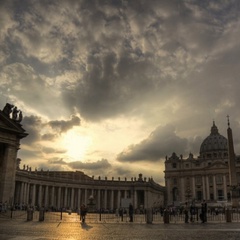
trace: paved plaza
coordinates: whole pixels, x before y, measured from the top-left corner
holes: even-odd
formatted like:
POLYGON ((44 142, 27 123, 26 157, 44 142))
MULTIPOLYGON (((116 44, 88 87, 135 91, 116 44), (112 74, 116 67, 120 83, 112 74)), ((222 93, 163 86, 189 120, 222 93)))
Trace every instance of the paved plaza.
POLYGON ((124 240, 128 239, 135 240, 145 240, 147 239, 152 240, 156 239, 167 240, 193 240, 198 239, 205 240, 235 240, 240 239, 240 223, 207 223, 203 224, 199 223, 191 223, 187 224, 183 223, 172 223, 168 224, 160 223, 156 224, 136 223, 119 222, 121 223, 96 223, 64 222, 56 222, 22 221, 11 219, 4 220, 0 219, 0 239, 3 240, 73 240, 77 239, 92 240, 124 240))

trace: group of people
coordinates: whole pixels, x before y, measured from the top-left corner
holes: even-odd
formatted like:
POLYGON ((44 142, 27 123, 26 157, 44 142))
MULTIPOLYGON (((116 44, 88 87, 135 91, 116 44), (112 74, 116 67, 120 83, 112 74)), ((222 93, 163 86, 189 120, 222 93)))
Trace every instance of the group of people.
MULTIPOLYGON (((189 223, 189 212, 190 214, 190 221, 193 222, 194 222, 193 215, 197 213, 195 213, 195 209, 191 204, 190 208, 187 201, 185 204, 184 211, 185 219, 185 223, 189 223)), ((202 223, 205 223, 207 220, 207 204, 205 200, 203 200, 203 202, 201 204, 201 211, 199 215, 199 217, 202 223)))
MULTIPOLYGON (((85 204, 82 204, 80 208, 80 222, 81 220, 83 224, 84 223, 86 218, 87 210, 87 208, 85 204)), ((132 204, 130 202, 129 207, 129 222, 133 222, 133 217, 134 209, 132 204)))

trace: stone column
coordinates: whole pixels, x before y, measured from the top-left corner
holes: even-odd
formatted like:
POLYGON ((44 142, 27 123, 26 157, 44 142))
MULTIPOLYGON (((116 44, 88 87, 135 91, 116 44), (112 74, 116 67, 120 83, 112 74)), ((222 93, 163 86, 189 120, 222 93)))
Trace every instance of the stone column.
POLYGON ((55 194, 55 188, 56 187, 52 186, 51 197, 51 207, 54 207, 55 205, 55 200, 54 202, 55 194))
POLYGON ((210 200, 210 193, 209 190, 210 192, 209 182, 209 178, 207 174, 206 177, 206 200, 210 200))
POLYGON ((227 186, 226 179, 226 175, 223 175, 223 188, 224 186, 223 190, 224 196, 224 201, 227 201, 227 186))
POLYGON ((124 190, 124 197, 126 200, 127 196, 127 190, 124 190))
POLYGON ((213 188, 214 200, 217 200, 217 196, 216 187, 216 177, 217 176, 213 175, 213 188))
POLYGON ((150 208, 149 207, 149 200, 148 202, 149 197, 148 199, 149 195, 148 197, 149 191, 145 190, 144 193, 144 209, 150 208))
POLYGON ((107 189, 105 189, 104 192, 104 208, 107 209, 107 189))
POLYGON ((195 176, 193 176, 192 179, 192 199, 196 199, 196 194, 195 181, 195 176))
POLYGON ((78 192, 78 202, 77 205, 79 209, 81 205, 81 190, 79 187, 78 192))
POLYGON ((29 202, 29 195, 30 189, 30 185, 31 184, 27 183, 27 187, 26 196, 26 203, 28 206, 29 202))
POLYGON ((1 181, 0 182, 0 202, 6 202, 11 205, 13 204, 14 199, 15 185, 16 165, 16 159, 18 146, 14 145, 6 145, 5 150, 4 156, 1 156, 1 160, 2 164, 0 170, 1 181))
POLYGON ((21 187, 20 200, 20 201, 21 206, 24 202, 24 182, 21 182, 21 187))
POLYGON ((27 204, 26 200, 27 188, 27 184, 25 181, 24 186, 23 197, 23 201, 25 205, 27 204))
POLYGON ((115 191, 111 190, 111 201, 110 199, 111 203, 110 201, 111 206, 111 210, 114 210, 114 192, 115 191))
POLYGON ((61 188, 59 185, 58 190, 58 196, 57 203, 57 207, 59 210, 62 206, 63 207, 61 203, 61 188))
POLYGON ((205 180, 205 176, 202 176, 202 180, 203 194, 203 199, 206 199, 206 193, 205 180))
POLYGON ((167 197, 166 195, 167 199, 167 205, 170 205, 173 201, 172 194, 171 193, 170 180, 171 182, 170 178, 167 178, 166 181, 166 185, 167 197))
POLYGON ((39 190, 38 201, 38 205, 41 209, 42 205, 42 185, 39 185, 39 190))
POLYGON ((44 207, 47 208, 49 207, 49 188, 47 184, 45 187, 44 205, 44 207))
POLYGON ((15 194, 14 199, 14 203, 20 203, 21 190, 21 186, 20 182, 16 182, 15 189, 15 191, 14 196, 15 194))
POLYGON ((33 184, 32 197, 32 202, 31 204, 34 208, 36 205, 36 184, 33 184))
POLYGON ((65 208, 69 207, 66 205, 68 204, 67 201, 68 193, 68 189, 69 188, 65 187, 64 198, 64 204, 63 204, 65 208))
POLYGON ((97 191, 97 206, 99 210, 101 207, 101 191, 99 188, 97 191))
POLYGON ((118 190, 117 193, 117 208, 121 207, 120 206, 120 190, 118 190))
POLYGON ((180 187, 181 191, 181 197, 180 201, 183 202, 185 202, 186 201, 185 192, 184 178, 182 177, 181 177, 180 181, 181 185, 181 189, 180 187))
POLYGON ((74 188, 71 188, 71 209, 74 209, 74 188))
POLYGON ((138 206, 137 195, 137 190, 134 190, 134 204, 133 202, 134 205, 133 206, 135 210, 138 206))

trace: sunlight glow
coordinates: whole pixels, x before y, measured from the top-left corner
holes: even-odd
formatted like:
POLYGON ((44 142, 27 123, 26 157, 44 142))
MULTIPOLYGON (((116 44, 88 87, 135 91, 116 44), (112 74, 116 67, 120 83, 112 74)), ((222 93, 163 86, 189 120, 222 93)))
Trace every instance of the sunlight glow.
POLYGON ((67 153, 66 154, 73 160, 82 160, 86 154, 91 144, 91 139, 90 137, 85 135, 78 131, 73 129, 73 130, 68 131, 65 135, 63 139, 64 148, 67 149, 67 153))

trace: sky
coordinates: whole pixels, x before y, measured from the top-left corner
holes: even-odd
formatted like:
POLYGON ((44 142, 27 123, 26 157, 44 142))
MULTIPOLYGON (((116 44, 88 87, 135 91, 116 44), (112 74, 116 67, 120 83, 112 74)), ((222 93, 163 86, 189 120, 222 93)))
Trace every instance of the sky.
POLYGON ((155 182, 164 185, 164 162, 166 156, 170 156, 173 152, 186 158, 191 152, 197 159, 202 141, 210 134, 211 125, 215 122, 220 134, 227 137, 227 115, 230 115, 230 122, 233 132, 235 152, 240 154, 240 93, 239 71, 240 67, 240 2, 236 0, 201 1, 195 0, 68 0, 26 0, 22 1, 0 0, 0 110, 8 101, 23 112, 22 126, 29 135, 22 139, 18 156, 21 160, 21 167, 26 164, 33 169, 75 171, 82 171, 89 176, 115 178, 125 178, 137 177, 140 172, 147 178, 152 177, 155 182))

